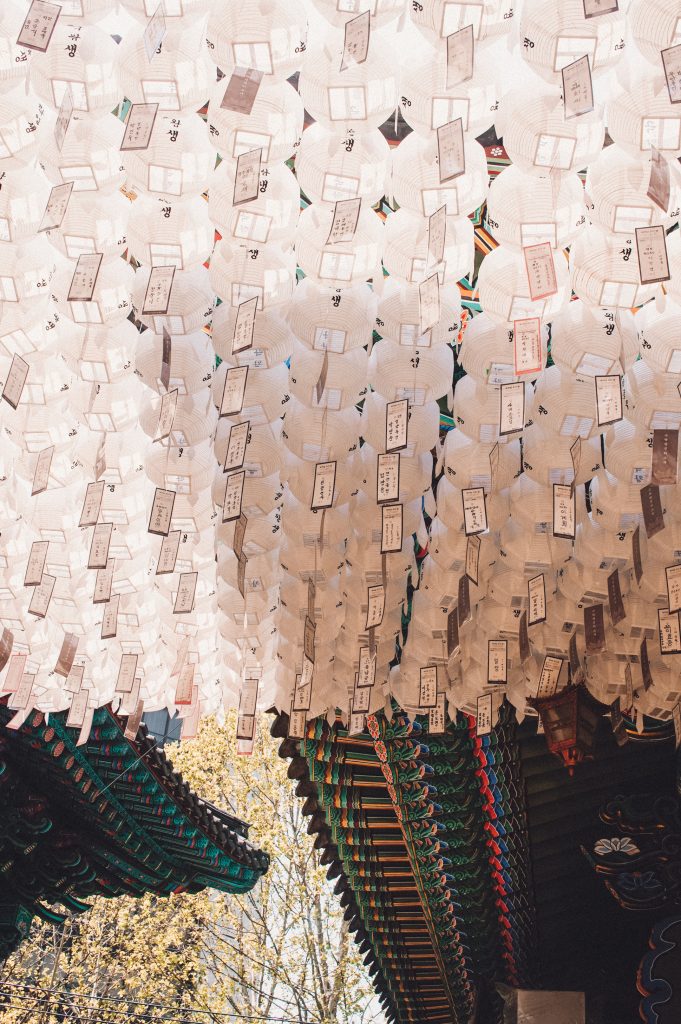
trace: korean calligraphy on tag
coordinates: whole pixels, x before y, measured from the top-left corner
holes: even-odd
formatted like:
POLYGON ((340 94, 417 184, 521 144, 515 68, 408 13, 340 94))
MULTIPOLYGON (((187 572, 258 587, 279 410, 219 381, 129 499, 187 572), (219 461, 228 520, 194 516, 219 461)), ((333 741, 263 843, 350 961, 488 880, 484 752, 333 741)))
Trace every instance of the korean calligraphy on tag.
POLYGON ((666 246, 666 237, 664 225, 656 225, 647 227, 637 227, 635 230, 640 279, 642 284, 649 284, 667 281, 670 277, 668 258, 666 246))
POLYGON ((439 174, 440 183, 443 184, 465 173, 465 158, 463 120, 459 118, 437 128, 437 139, 439 174))

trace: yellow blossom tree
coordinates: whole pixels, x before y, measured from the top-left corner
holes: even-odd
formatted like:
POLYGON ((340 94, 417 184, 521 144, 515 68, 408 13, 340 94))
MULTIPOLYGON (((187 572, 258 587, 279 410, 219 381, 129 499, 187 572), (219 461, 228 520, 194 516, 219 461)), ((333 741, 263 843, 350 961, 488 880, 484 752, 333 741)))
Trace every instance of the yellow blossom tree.
POLYGON ((251 823, 250 840, 270 854, 272 867, 251 893, 238 897, 215 892, 143 898, 95 899, 87 913, 69 916, 64 926, 34 922, 29 938, 0 970, 0 1021, 4 1024, 146 1024, 224 1024, 237 1021, 246 1024, 368 1024, 384 1020, 365 970, 307 831, 305 819, 274 742, 262 728, 251 757, 236 756, 234 715, 222 727, 213 718, 203 723, 196 740, 165 748, 174 766, 200 796, 251 823))

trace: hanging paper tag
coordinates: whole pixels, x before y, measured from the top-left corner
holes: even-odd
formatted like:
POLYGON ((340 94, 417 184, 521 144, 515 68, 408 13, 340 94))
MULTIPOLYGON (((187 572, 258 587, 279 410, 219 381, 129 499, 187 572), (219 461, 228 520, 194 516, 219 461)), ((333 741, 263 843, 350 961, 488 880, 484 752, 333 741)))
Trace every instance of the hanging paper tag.
POLYGON ((375 682, 376 668, 376 658, 372 654, 369 646, 361 646, 359 653, 359 665, 356 686, 360 688, 373 686, 375 682))
POLYGON ((67 182, 63 184, 54 186, 51 190, 38 232, 55 229, 59 227, 63 221, 72 191, 74 186, 74 182, 67 182))
POLYGON ((303 643, 303 647, 304 657, 309 661, 314 664, 315 658, 315 633, 316 629, 315 624, 309 617, 306 617, 304 626, 303 643))
POLYGON ((100 514, 104 491, 104 481, 87 484, 85 499, 79 522, 79 527, 92 526, 96 525, 100 514))
POLYGON ((527 611, 523 611, 520 618, 519 623, 518 641, 519 645, 519 655, 521 663, 524 665, 531 656, 531 652, 528 629, 527 611))
POLYGON ((352 714, 359 713, 364 714, 370 710, 371 699, 372 695, 372 687, 366 687, 358 688, 356 687, 353 693, 352 702, 352 714))
POLYGON ((573 479, 571 483, 571 493, 574 499, 574 494, 582 456, 582 439, 579 435, 570 448, 570 452, 573 468, 573 479))
POLYGON ((681 701, 673 709, 672 714, 674 726, 675 740, 675 745, 677 750, 681 745, 681 701))
POLYGON ((241 469, 244 463, 246 448, 249 440, 250 420, 245 422, 232 425, 228 436, 225 459, 223 470, 225 472, 236 469, 241 469))
POLYGON ((54 446, 50 446, 39 453, 36 463, 32 485, 31 495, 33 496, 46 490, 48 486, 52 459, 55 450, 54 446))
POLYGON ((262 155, 262 148, 248 151, 237 157, 233 198, 233 207, 252 201, 259 196, 262 155))
POLYGON ((134 654, 123 654, 121 658, 115 690, 115 692, 121 694, 130 692, 133 688, 137 669, 138 655, 134 654))
POLYGON ((365 726, 365 714, 351 711, 349 718, 348 732, 348 736, 357 736, 364 732, 365 726))
POLYGON ((354 237, 359 219, 362 199, 358 197, 344 200, 335 201, 332 222, 326 242, 327 245, 351 241, 354 237))
POLYGON ((571 485, 553 484, 553 536, 574 539, 575 535, 575 497, 571 485))
POLYGON ((114 560, 110 559, 104 568, 98 570, 96 576, 93 599, 93 604, 105 603, 110 601, 114 570, 114 560))
POLYGON ((296 680, 296 686, 294 691, 293 704, 293 711, 309 711, 311 704, 311 684, 301 685, 301 675, 297 675, 296 680))
POLYGON ((161 383, 165 391, 168 392, 170 381, 172 353, 172 341, 170 333, 164 325, 162 333, 162 352, 161 373, 160 377, 161 383))
POLYGON ((82 687, 73 697, 67 716, 66 723, 67 727, 80 729, 84 722, 88 704, 89 691, 82 687))
POLYGON ((633 532, 632 537, 632 557, 634 572, 637 584, 640 584, 643 573, 640 542, 640 526, 637 526, 633 532))
POLYGON ((344 43, 340 71, 344 70, 351 65, 364 63, 367 58, 370 36, 370 12, 366 11, 346 22, 344 28, 344 43))
POLYGON ((528 601, 529 607, 528 626, 530 626, 544 622, 546 619, 546 600, 545 579, 544 574, 540 574, 528 580, 528 601))
MULTIPOLYGON (((12 650, 14 639, 13 632, 6 627, 3 627, 0 637, 0 671, 3 670, 9 659, 12 650)), ((0 692, 2 692, 2 686, 0 683, 0 692)))
POLYGON ((577 645, 577 633, 575 629, 569 641, 569 665, 572 682, 577 685, 583 679, 583 671, 577 645))
POLYGON ((179 673, 174 698, 175 705, 190 706, 192 701, 194 682, 195 666, 193 662, 185 661, 179 673))
POLYGON ((234 355, 252 348, 255 321, 258 302, 257 296, 242 302, 238 305, 234 328, 231 353, 234 355))
POLYGON ((677 479, 679 430, 662 429, 653 431, 651 482, 656 485, 676 485, 677 479))
POLYGON ((437 703, 437 666, 430 666, 420 669, 419 707, 422 709, 435 707, 437 703))
POLYGON ((513 337, 514 341, 514 371, 516 375, 535 374, 542 370, 541 325, 539 318, 527 318, 514 321, 513 337))
POLYGON ((259 679, 247 677, 243 680, 240 696, 239 709, 239 713, 250 717, 255 716, 257 709, 257 700, 259 684, 259 679))
POLYGON ((48 48, 62 8, 62 6, 40 0, 33 0, 29 8, 17 39, 17 46, 45 53, 48 48))
POLYGON ((220 409, 220 416, 236 415, 242 411, 248 375, 248 366, 239 366, 228 369, 226 373, 224 386, 220 409))
POLYGON ((439 276, 436 272, 419 284, 419 329, 421 336, 433 328, 440 320, 439 276))
POLYGON ((624 606, 619 575, 619 571, 616 567, 608 577, 607 583, 608 589, 609 610, 613 626, 616 625, 626 617, 626 611, 624 606))
POLYGON ((382 554, 398 552, 402 551, 403 531, 403 504, 381 505, 382 517, 381 550, 382 554))
POLYGON ((24 586, 36 586, 40 585, 43 575, 49 541, 32 543, 24 579, 24 586))
POLYGON ((162 540, 155 576, 174 572, 178 553, 181 534, 181 530, 169 532, 162 540))
POLYGON ((469 580, 465 574, 459 578, 458 591, 458 622, 460 628, 471 616, 471 608, 469 580))
POLYGON ((615 374, 611 375, 595 376, 598 426, 605 426, 619 421, 623 419, 621 375, 615 374))
POLYGON ((444 734, 446 730, 445 707, 445 695, 439 693, 435 706, 429 709, 428 731, 432 735, 444 734))
POLYGON ((489 452, 490 474, 490 487, 493 492, 495 489, 496 479, 500 458, 500 449, 499 442, 496 442, 489 452))
POLYGON ((679 611, 681 608, 681 564, 675 564, 665 568, 668 597, 668 608, 670 613, 679 611))
POLYGON ((449 611, 447 618, 447 654, 448 658, 460 648, 459 632, 458 608, 455 607, 449 611))
POLYGON ((109 602, 105 604, 101 630, 101 639, 110 639, 116 637, 117 633, 118 612, 120 601, 120 595, 113 596, 109 602))
POLYGON ((250 115, 263 77, 263 72, 257 69, 236 67, 232 73, 220 105, 222 109, 230 110, 246 116, 250 115))
POLYGON ((136 151, 148 149, 159 106, 159 103, 138 103, 131 105, 122 142, 120 147, 120 151, 136 151))
POLYGON ((681 45, 676 45, 660 51, 669 95, 669 99, 672 104, 681 102, 681 45))
POLYGON ((449 89, 473 77, 474 69, 474 26, 470 24, 457 31, 452 33, 446 37, 447 53, 446 88, 449 89))
POLYGON ((428 233, 426 270, 432 265, 439 266, 442 262, 444 257, 446 234, 446 205, 445 204, 428 217, 428 233))
POLYGON ((377 503, 394 502, 399 499, 400 479, 400 454, 377 454, 377 503))
MULTIPOLYGON (((647 644, 647 639, 644 637, 640 645, 639 656, 642 682, 644 691, 649 690, 653 683, 647 644)), ((631 683, 631 675, 627 681, 627 707, 632 708, 634 700, 633 687, 631 683)))
POLYGON ((664 226, 658 225, 635 229, 640 280, 643 285, 667 281, 670 277, 668 258, 666 246, 666 238, 664 226))
POLYGON ((156 488, 147 532, 157 535, 167 536, 169 532, 170 528, 176 492, 172 490, 160 488, 156 488))
POLYGON ((583 613, 586 650, 589 654, 599 653, 605 651, 605 634, 604 611, 603 605, 599 603, 591 606, 584 607, 583 613))
POLYGON ((335 481, 337 464, 334 460, 333 462, 318 463, 315 467, 315 471, 311 509, 314 511, 321 509, 332 507, 334 498, 335 481))
POLYGON ((195 594, 197 585, 198 576, 198 572, 180 573, 177 593, 173 610, 173 614, 189 613, 193 612, 195 594))
POLYGON ((507 641, 503 640, 488 640, 488 684, 495 684, 501 683, 506 685, 507 679, 507 641))
POLYGON ((83 683, 84 669, 84 665, 73 665, 68 675, 64 684, 64 689, 66 692, 77 693, 81 688, 83 683))
POLYGON ((27 660, 27 655, 14 655, 10 660, 8 670, 2 688, 2 693, 12 693, 17 691, 24 673, 27 660))
POLYGON ((244 484, 246 475, 244 470, 231 473, 227 476, 224 497, 222 522, 225 523, 237 520, 241 514, 244 484))
POLYGON ((156 266, 151 269, 143 302, 142 313, 152 315, 165 315, 168 310, 176 266, 156 266))
POLYGON ((476 535, 470 535, 467 540, 465 564, 465 572, 467 577, 474 585, 478 586, 479 565, 481 538, 476 535))
POLYGON ((662 609, 658 609, 658 619, 660 651, 662 655, 667 655, 681 653, 681 634, 679 624, 679 613, 675 612, 671 613, 662 609))
POLYGON ((563 659, 548 655, 544 659, 539 681, 537 693, 537 698, 541 699, 552 696, 556 693, 563 664, 563 659))
POLYGON ((325 390, 328 373, 328 367, 329 363, 328 356, 328 349, 324 349, 320 374, 315 386, 315 394, 317 405, 320 404, 325 390))
POLYGON ((307 615, 312 621, 316 621, 316 611, 315 607, 316 597, 316 587, 314 579, 310 577, 307 582, 307 615))
POLYGON ((584 15, 587 19, 615 12, 619 10, 618 4, 618 0, 583 0, 584 15))
POLYGON ((150 63, 159 50, 167 29, 165 15, 164 5, 161 1, 149 21, 143 35, 143 41, 147 57, 150 63))
POLYGON ((2 397, 12 408, 16 410, 20 401, 29 370, 29 364, 18 355, 14 353, 8 374, 2 392, 2 397))
POLYGON ((142 700, 139 700, 133 713, 128 716, 124 733, 125 738, 133 742, 137 737, 144 711, 144 704, 142 700))
POLYGON ((39 618, 44 618, 47 613, 56 581, 56 577, 47 574, 43 574, 40 584, 33 589, 31 601, 28 608, 28 612, 39 618))
POLYGON ((171 391, 167 391, 162 397, 156 436, 154 437, 154 441, 159 441, 168 437, 171 432, 174 420, 178 398, 178 388, 171 391))
POLYGON ((380 626, 383 620, 385 604, 385 590, 382 585, 368 586, 367 597, 367 613, 365 625, 365 629, 374 628, 380 626))
POLYGON ((669 208, 671 187, 670 180, 670 166, 660 151, 651 145, 650 147, 651 161, 650 178, 647 193, 647 197, 653 201, 665 214, 669 208))
POLYGON ((289 717, 288 730, 287 732, 288 738, 301 740, 305 738, 306 728, 306 715, 305 711, 294 711, 292 706, 289 717))
POLYGON ((527 275, 530 297, 532 301, 541 300, 557 293, 557 282, 553 254, 550 243, 546 242, 523 247, 523 252, 527 275))
POLYGON ((67 300, 85 302, 92 301, 98 275, 103 257, 102 253, 87 253, 78 257, 77 264, 68 291, 67 300))
POLYGON ((476 732, 478 736, 487 735, 491 733, 492 729, 492 694, 487 694, 477 697, 476 732))
POLYGON ((386 440, 385 445, 387 453, 398 451, 407 447, 409 408, 408 399, 403 399, 392 402, 386 404, 386 440))
POLYGON ((70 673, 78 647, 79 639, 75 634, 66 633, 64 637, 54 672, 66 678, 70 673))
POLYGON ((513 382, 500 385, 500 410, 499 433, 503 436, 522 431, 525 424, 525 384, 521 382, 513 382))
POLYGON ((440 183, 443 184, 465 173, 465 158, 463 120, 459 118, 437 128, 437 139, 439 174, 440 183))
POLYGON ((484 488, 464 488, 461 493, 463 506, 465 534, 468 536, 485 532, 488 528, 484 488))
POLYGON ((561 69, 565 117, 567 119, 587 113, 594 109, 594 101, 590 62, 588 55, 585 55, 561 69))
POLYGON ((235 525, 234 534, 233 550, 236 557, 238 559, 242 556, 244 543, 248 520, 244 513, 242 511, 235 525))
POLYGON ((656 534, 664 529, 665 525, 660 495, 659 486, 654 484, 650 484, 640 489, 642 511, 646 533, 649 539, 656 534))
POLYGON ((242 553, 242 556, 238 559, 237 574, 237 587, 242 597, 245 597, 245 575, 247 560, 246 556, 242 553))
POLYGON ((113 528, 113 524, 109 523, 104 523, 95 525, 92 537, 88 560, 88 569, 101 569, 107 567, 109 549, 113 528))
POLYGON ((74 108, 74 104, 72 91, 69 84, 64 92, 60 108, 55 122, 54 135, 55 143, 60 153, 71 121, 74 108))

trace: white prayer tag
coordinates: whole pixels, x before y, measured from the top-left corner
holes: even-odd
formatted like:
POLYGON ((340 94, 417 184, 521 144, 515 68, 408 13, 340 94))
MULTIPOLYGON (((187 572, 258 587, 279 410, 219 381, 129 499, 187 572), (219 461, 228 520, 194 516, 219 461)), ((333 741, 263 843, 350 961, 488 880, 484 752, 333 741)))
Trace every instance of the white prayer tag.
POLYGON ((302 740, 305 736, 306 728, 306 716, 305 711, 294 711, 292 707, 289 717, 288 736, 290 738, 302 740))
POLYGON ((615 12, 619 10, 618 4, 618 0, 583 0, 584 15, 586 19, 595 17, 615 12))
POLYGON ((309 711, 311 704, 311 693, 312 689, 311 684, 301 685, 301 675, 297 675, 296 680, 296 686, 294 691, 293 704, 293 711, 309 711))
POLYGON ((353 712, 350 714, 348 732, 348 736, 356 736, 362 733, 365 727, 365 717, 364 713, 353 712))
POLYGON ((542 370, 541 322, 539 318, 528 318, 514 321, 514 371, 516 375, 535 374, 542 370))
POLYGON ((665 214, 669 208, 671 187, 670 178, 670 167, 664 156, 655 146, 650 145, 651 169, 647 195, 665 214))
POLYGON ((386 452, 392 452, 407 448, 409 410, 409 404, 407 398, 386 404, 386 452))
POLYGON ((400 453, 377 454, 377 503, 394 502, 399 499, 400 477, 400 453))
POLYGON ((420 333, 424 334, 437 324, 440 319, 439 277, 436 271, 419 285, 419 325, 420 333))
POLYGON ((365 629, 374 628, 380 626, 383 620, 385 605, 385 589, 382 584, 368 587, 367 596, 367 613, 365 625, 365 629))
POLYGON ((245 422, 232 425, 228 437, 225 460, 223 468, 224 472, 235 469, 241 469, 244 463, 245 455, 248 442, 250 426, 250 420, 245 422))
POLYGON ((12 693, 16 691, 20 684, 23 676, 27 659, 27 655, 15 655, 9 659, 9 665, 5 679, 1 686, 1 693, 12 693))
POLYGON ((37 232, 51 230, 60 226, 65 215, 74 185, 73 181, 54 186, 51 190, 41 222, 37 232))
POLYGON ((529 604, 528 627, 546 621, 546 600, 545 579, 544 574, 540 574, 528 580, 528 602, 529 604))
POLYGON ((574 491, 581 462, 582 450, 582 441, 581 436, 578 436, 571 446, 570 451, 573 468, 573 480, 571 484, 571 492, 574 496, 574 491))
POLYGON ((181 530, 169 532, 162 541, 155 575, 168 574, 174 572, 178 553, 181 535, 181 530))
POLYGON ((16 42, 18 46, 41 52, 46 52, 62 8, 62 6, 40 0, 33 0, 26 15, 16 42))
POLYGON ((419 707, 422 709, 435 707, 437 703, 437 666, 429 666, 420 669, 419 707))
POLYGON ((105 604, 104 609, 101 631, 101 639, 107 639, 114 638, 117 634, 117 628, 118 612, 120 600, 120 595, 116 594, 105 604))
POLYGON ((134 683, 138 659, 138 655, 134 654, 122 654, 115 690, 116 693, 128 693, 132 691, 134 683))
POLYGON ((553 484, 553 536, 575 539, 575 498, 574 491, 571 485, 553 484))
POLYGON ((161 488, 156 488, 147 532, 157 535, 167 536, 169 532, 176 493, 175 491, 161 488))
POLYGON ((491 733, 492 729, 492 694, 486 694, 477 698, 476 732, 478 736, 487 735, 491 733))
POLYGON ((649 227, 636 228, 635 230, 640 279, 642 284, 648 284, 666 281, 670 279, 670 275, 666 243, 666 234, 663 224, 649 227))
POLYGON ((445 694, 438 694, 436 705, 429 709, 429 713, 428 730, 431 735, 444 734, 446 730, 445 707, 445 694))
POLYGON ((353 694, 352 703, 352 709, 353 713, 365 713, 369 711, 371 702, 372 687, 356 687, 353 694))
POLYGON ((256 714, 259 683, 259 678, 245 678, 242 684, 239 705, 239 713, 248 716, 253 716, 256 714))
POLYGON ((428 239, 427 248, 428 254, 426 266, 428 268, 433 265, 437 266, 443 261, 445 248, 446 234, 446 205, 443 205, 428 217, 428 239))
POLYGON ((507 641, 503 640, 490 640, 488 643, 488 684, 507 683, 507 641))
POLYGON ((232 342, 232 355, 252 348, 255 321, 258 302, 258 297, 256 296, 238 304, 232 342))
POLYGON ((316 464, 312 499, 311 502, 311 509, 314 510, 333 507, 336 470, 336 461, 320 463, 316 464))
POLYGON ((546 698, 554 695, 558 687, 558 684, 563 664, 563 659, 547 655, 544 659, 539 682, 537 694, 537 698, 546 698))
POLYGON ((359 658, 359 667, 356 685, 359 688, 373 686, 375 682, 376 668, 376 657, 372 655, 369 646, 360 647, 359 658))
POLYGON ((49 477, 52 459, 54 452, 54 446, 50 446, 40 452, 36 461, 32 486, 31 495, 33 496, 46 490, 49 482, 49 477))
POLYGON ((248 375, 248 366, 231 367, 226 373, 220 411, 220 416, 234 415, 240 413, 243 407, 245 393, 248 375))
POLYGON ((150 63, 159 49, 167 29, 163 2, 161 2, 150 19, 144 32, 143 40, 147 58, 150 63))
POLYGON ((524 430, 525 412, 525 382, 512 382, 500 385, 500 420, 499 433, 503 436, 524 430))
POLYGON ((346 22, 344 28, 344 42, 342 58, 340 69, 342 71, 351 65, 364 63, 367 58, 370 36, 370 12, 366 11, 346 22))
POLYGON ((245 478, 245 471, 241 470, 232 473, 227 477, 223 507, 223 513, 222 522, 230 522, 238 519, 241 514, 242 501, 245 478))
POLYGON ((333 217, 326 244, 333 244, 351 241, 355 234, 359 218, 362 199, 358 197, 337 201, 334 206, 333 217))
POLYGON ((178 588, 175 602, 173 610, 173 614, 186 613, 190 613, 193 609, 198 576, 198 572, 180 573, 178 588))
POLYGON ((98 570, 96 576, 93 599, 93 604, 107 603, 110 600, 112 587, 115 562, 111 558, 107 563, 106 567, 98 570))
POLYGON ((159 107, 159 103, 139 103, 131 105, 122 142, 120 147, 120 151, 146 150, 149 145, 159 107))
POLYGON ((220 105, 222 109, 227 109, 247 116, 251 113, 263 76, 263 72, 253 68, 236 67, 232 73, 223 98, 220 105))
POLYGON ((557 293, 557 282, 553 254, 550 243, 546 242, 524 247, 523 251, 531 301, 537 301, 557 293))
POLYGON ((81 688, 83 683, 84 669, 84 665, 73 665, 64 684, 64 691, 72 693, 77 693, 81 688))
POLYGON ((681 43, 661 51, 661 55, 670 101, 672 104, 681 102, 681 43))
POLYGON ((659 641, 661 654, 665 655, 681 653, 681 635, 678 612, 669 612, 662 609, 658 609, 659 641))
POLYGON ((474 585, 478 586, 479 570, 479 563, 481 543, 481 538, 477 535, 472 535, 467 538, 465 565, 465 573, 468 578, 474 585))
POLYGON ((176 388, 171 391, 166 392, 162 397, 157 430, 154 440, 159 441, 164 439, 170 435, 174 420, 178 398, 178 389, 176 388))
POLYGON ((262 148, 246 151, 237 157, 233 198, 233 206, 244 204, 257 198, 259 194, 262 154, 262 148))
POLYGON ((66 722, 66 727, 77 728, 81 728, 85 720, 86 713, 88 708, 88 701, 89 691, 85 688, 81 688, 73 697, 68 712, 66 722))
POLYGON ((462 493, 465 535, 470 535, 482 533, 488 529, 484 488, 463 488, 462 493))
POLYGON ((402 504, 386 505, 381 506, 382 516, 381 553, 385 554, 390 553, 402 551, 403 517, 403 508, 402 504))
POLYGON ((465 173, 465 157, 463 123, 461 117, 437 128, 437 135, 439 178, 441 184, 453 179, 465 173))
POLYGON ((148 281, 142 308, 143 314, 158 315, 165 315, 168 310, 175 271, 175 265, 152 267, 148 281))
POLYGON ((474 69, 474 26, 470 24, 463 28, 448 35, 446 39, 447 47, 447 57, 446 88, 449 89, 473 77, 474 69))
POLYGON ((61 152, 70 123, 74 108, 74 104, 72 92, 69 85, 65 90, 62 101, 55 124, 54 133, 55 142, 58 150, 61 152))
POLYGON ((88 561, 88 569, 99 569, 106 568, 108 560, 108 555, 113 527, 112 523, 103 523, 95 525, 91 542, 88 561))
POLYGON ((604 426, 619 421, 623 419, 621 376, 616 374, 612 375, 595 376, 595 381, 597 406, 598 426, 604 426))
POLYGON ((668 607, 670 613, 681 610, 681 564, 666 567, 665 571, 668 596, 668 607))
POLYGON ((174 698, 174 704, 182 706, 190 706, 192 700, 194 681, 195 666, 193 662, 185 661, 179 673, 174 698))
POLYGON ((105 484, 104 481, 100 481, 91 483, 87 485, 85 498, 79 522, 79 527, 92 526, 96 525, 99 517, 104 491, 105 484))
POLYGON ((103 257, 102 253, 87 253, 79 256, 67 296, 68 301, 76 301, 87 302, 92 300, 100 267, 103 257))
POLYGON ((26 570, 24 581, 24 586, 36 586, 40 585, 43 574, 49 542, 45 541, 32 543, 26 570))
POLYGON ((563 96, 566 119, 592 111, 594 107, 594 102, 590 63, 588 55, 584 55, 572 63, 562 68, 563 96))
POLYGON ((16 410, 20 402, 29 369, 29 364, 18 355, 14 353, 6 381, 3 386, 2 397, 12 408, 16 410))
POLYGON ((39 618, 44 618, 47 613, 56 581, 56 577, 44 573, 40 584, 34 588, 28 610, 32 614, 39 618))

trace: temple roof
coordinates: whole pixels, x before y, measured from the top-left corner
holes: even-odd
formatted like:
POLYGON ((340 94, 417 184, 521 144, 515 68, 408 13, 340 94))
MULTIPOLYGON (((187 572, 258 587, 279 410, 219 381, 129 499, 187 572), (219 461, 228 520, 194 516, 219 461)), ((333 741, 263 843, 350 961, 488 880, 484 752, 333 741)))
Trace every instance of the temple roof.
POLYGON ((77 732, 65 726, 65 713, 50 714, 49 719, 35 710, 17 731, 5 728, 12 715, 4 698, 0 703, 0 864, 2 883, 0 894, 0 956, 6 956, 24 938, 34 915, 57 921, 62 917, 50 907, 57 903, 76 913, 87 908, 86 900, 93 896, 141 895, 149 891, 161 896, 183 891, 196 892, 208 886, 231 893, 247 892, 267 869, 270 857, 247 842, 248 826, 195 795, 141 724, 134 739, 125 738, 125 722, 108 708, 97 708, 88 740, 77 747, 77 732))

